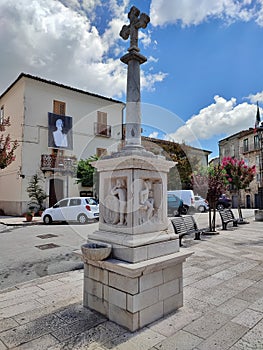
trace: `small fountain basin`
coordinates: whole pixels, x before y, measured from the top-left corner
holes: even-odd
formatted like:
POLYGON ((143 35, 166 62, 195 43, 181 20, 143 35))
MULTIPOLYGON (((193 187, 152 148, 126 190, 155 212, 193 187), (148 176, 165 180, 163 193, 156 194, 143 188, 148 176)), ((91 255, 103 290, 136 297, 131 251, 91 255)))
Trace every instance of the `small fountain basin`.
POLYGON ((84 260, 89 260, 100 261, 105 259, 109 257, 110 253, 111 253, 112 247, 110 244, 99 242, 87 242, 81 246, 81 249, 84 260))

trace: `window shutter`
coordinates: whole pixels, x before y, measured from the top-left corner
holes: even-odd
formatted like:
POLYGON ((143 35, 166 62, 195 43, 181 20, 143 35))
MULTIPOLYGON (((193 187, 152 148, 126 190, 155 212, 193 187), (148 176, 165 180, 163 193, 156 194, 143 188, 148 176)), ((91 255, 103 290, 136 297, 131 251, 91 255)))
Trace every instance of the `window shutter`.
POLYGON ((53 113, 56 114, 61 115, 65 115, 66 113, 66 103, 64 102, 59 101, 55 100, 53 102, 53 113))

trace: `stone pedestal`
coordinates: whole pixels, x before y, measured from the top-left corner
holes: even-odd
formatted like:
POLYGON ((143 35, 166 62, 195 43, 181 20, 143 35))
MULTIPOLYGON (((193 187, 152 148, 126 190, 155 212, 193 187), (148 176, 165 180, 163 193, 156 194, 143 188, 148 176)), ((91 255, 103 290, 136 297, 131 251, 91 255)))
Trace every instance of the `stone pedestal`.
POLYGON ((134 263, 173 253, 179 250, 179 241, 173 231, 168 231, 167 204, 167 174, 169 170, 175 163, 154 156, 145 152, 149 156, 133 154, 126 156, 124 151, 117 156, 95 162, 95 166, 100 174, 100 213, 99 230, 90 235, 88 239, 109 243, 113 246, 113 257, 127 262, 134 263))
POLYGON ((178 252, 169 255, 144 261, 139 263, 132 264, 117 260, 111 259, 104 261, 91 261, 89 260, 84 262, 84 306, 91 308, 106 316, 110 320, 124 327, 133 332, 177 309, 183 305, 183 292, 182 265, 185 260, 191 253, 186 254, 178 252))

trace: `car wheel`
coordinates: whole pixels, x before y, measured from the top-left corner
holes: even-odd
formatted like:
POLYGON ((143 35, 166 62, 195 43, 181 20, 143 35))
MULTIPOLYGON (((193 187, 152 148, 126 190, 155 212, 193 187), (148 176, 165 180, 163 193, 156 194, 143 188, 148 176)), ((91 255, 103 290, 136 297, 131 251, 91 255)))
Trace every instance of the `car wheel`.
POLYGON ((80 215, 79 213, 78 219, 77 219, 79 223, 84 224, 86 224, 88 220, 87 216, 83 213, 81 213, 80 215))
POLYGON ((185 205, 183 205, 181 212, 181 214, 186 215, 189 209, 189 207, 185 205))
POLYGON ((223 210, 224 210, 224 205, 222 204, 218 204, 217 206, 217 210, 220 210, 218 211, 223 210))
POLYGON ((206 211, 205 207, 201 205, 201 206, 198 207, 198 211, 201 213, 205 212, 206 211))
POLYGON ((50 223, 51 225, 53 221, 51 216, 49 215, 45 215, 43 219, 44 224, 49 225, 50 223))

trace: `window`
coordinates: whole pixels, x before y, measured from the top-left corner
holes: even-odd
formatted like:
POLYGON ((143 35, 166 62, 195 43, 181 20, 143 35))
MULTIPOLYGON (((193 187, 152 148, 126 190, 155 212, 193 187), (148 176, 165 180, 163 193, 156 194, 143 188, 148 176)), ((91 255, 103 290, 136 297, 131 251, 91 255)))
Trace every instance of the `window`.
POLYGON ((107 113, 105 112, 98 111, 97 114, 97 120, 98 124, 101 124, 106 126, 107 124, 107 113))
POLYGON ((254 149, 259 149, 260 147, 259 143, 259 139, 258 135, 255 135, 254 138, 254 149))
POLYGON ((57 208, 60 207, 58 208, 67 207, 68 201, 68 199, 63 199, 65 200, 60 200, 62 201, 58 202, 58 204, 53 207, 57 208))
POLYGON ((255 161, 256 168, 257 167, 259 167, 260 163, 260 157, 261 156, 257 155, 255 161))
POLYGON ((244 152, 248 152, 249 148, 248 147, 248 139, 244 139, 243 142, 243 150, 244 152))
POLYGON ((75 199, 71 199, 69 205, 70 206, 76 206, 81 205, 81 199, 77 198, 73 198, 75 199))
POLYGON ((94 126, 95 128, 95 134, 98 135, 107 137, 111 137, 111 127, 107 125, 107 113, 105 112, 98 111, 97 114, 97 124, 96 122, 94 126))
POLYGON ((233 143, 231 146, 231 157, 235 157, 235 147, 233 143))
POLYGON ((64 102, 59 101, 55 100, 53 102, 53 113, 56 114, 61 115, 65 115, 66 113, 66 103, 64 102))
POLYGON ((4 120, 4 106, 1 106, 0 113, 0 124, 3 124, 4 120))

